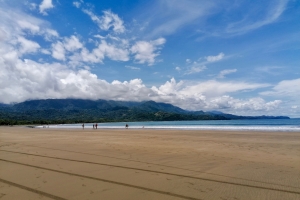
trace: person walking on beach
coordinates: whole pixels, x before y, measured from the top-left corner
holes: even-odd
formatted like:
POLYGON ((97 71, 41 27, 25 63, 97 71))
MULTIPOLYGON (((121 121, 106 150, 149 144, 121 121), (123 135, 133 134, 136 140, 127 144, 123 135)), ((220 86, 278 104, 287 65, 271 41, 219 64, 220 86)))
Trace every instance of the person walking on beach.
POLYGON ((94 130, 95 126, 93 123, 93 128, 94 130))
POLYGON ((96 122, 95 126, 97 130, 97 128, 98 124, 96 122))
POLYGON ((125 126, 126 129, 129 129, 127 128, 129 127, 127 123, 125 126))
POLYGON ((84 130, 84 124, 83 122, 82 127, 84 130))

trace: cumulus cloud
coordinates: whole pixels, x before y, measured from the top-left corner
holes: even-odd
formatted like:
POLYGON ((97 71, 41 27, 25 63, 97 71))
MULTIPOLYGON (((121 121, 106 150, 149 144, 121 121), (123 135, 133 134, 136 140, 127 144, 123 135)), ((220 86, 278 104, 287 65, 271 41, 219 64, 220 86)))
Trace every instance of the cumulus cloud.
POLYGON ((39 63, 28 59, 22 60, 18 59, 17 55, 7 54, 3 55, 0 61, 1 65, 5 64, 0 75, 0 98, 2 103, 20 102, 25 100, 32 99, 59 98, 70 98, 93 99, 135 100, 136 101, 145 100, 152 91, 144 85, 140 79, 134 79, 127 82, 113 81, 111 84, 104 80, 98 79, 96 75, 87 70, 70 70, 67 66, 57 63, 39 63), (8 74, 14 74, 14 76, 8 76, 8 74))
POLYGON ((223 59, 225 55, 225 54, 221 52, 222 53, 217 54, 219 55, 213 56, 207 56, 206 58, 207 62, 215 62, 223 59))
POLYGON ((97 24, 99 28, 106 31, 112 28, 115 33, 123 33, 125 30, 124 23, 122 19, 120 19, 118 15, 108 10, 109 11, 103 11, 103 16, 100 16, 100 17, 96 15, 91 11, 86 9, 83 9, 83 12, 90 16, 92 20, 93 21, 97 24))
POLYGON ((128 45, 126 41, 122 40, 118 41, 119 44, 109 43, 105 40, 101 40, 96 47, 90 50, 84 46, 84 44, 80 41, 78 37, 74 35, 68 37, 64 37, 63 39, 52 44, 52 57, 58 60, 67 61, 74 66, 79 65, 83 63, 102 63, 105 58, 108 58, 112 60, 121 61, 128 61, 130 52, 127 48, 128 45))
POLYGON ((273 101, 267 102, 260 98, 255 98, 247 100, 235 99, 227 95, 238 91, 253 90, 266 87, 266 84, 260 84, 241 82, 223 82, 213 81, 195 82, 181 81, 177 82, 174 78, 159 86, 146 87, 140 78, 122 82, 117 80, 110 83, 99 78, 88 70, 75 70, 59 63, 41 63, 27 59, 21 60, 16 52, 3 52, 2 48, 0 56, 0 65, 3 66, 0 75, 0 98, 2 103, 20 102, 25 100, 32 99, 63 98, 98 99, 104 99, 132 101, 154 100, 154 101, 171 103, 182 108, 190 110, 202 110, 217 109, 233 111, 242 111, 246 110, 259 111, 270 111, 277 108, 281 101, 273 101), (14 74, 14 76, 9 76, 9 74, 14 74))
POLYGON ((83 62, 94 63, 102 63, 105 57, 107 57, 111 59, 111 60, 122 61, 128 61, 129 59, 129 51, 125 48, 124 50, 121 46, 120 48, 113 44, 108 43, 104 40, 102 40, 98 46, 92 50, 90 52, 86 47, 82 48, 81 52, 77 53, 72 56, 69 58, 73 61, 83 62))
POLYGON ((39 6, 39 9, 40 13, 44 14, 42 15, 47 15, 47 12, 44 11, 50 9, 54 7, 52 3, 52 0, 43 0, 39 6))
POLYGON ((98 50, 102 52, 108 57, 113 60, 126 61, 130 60, 129 59, 129 52, 128 50, 116 47, 115 45, 109 44, 105 41, 101 41, 100 45, 98 46, 98 50))
POLYGON ((211 110, 216 109, 233 112, 234 110, 239 112, 247 110, 252 110, 255 114, 255 111, 270 111, 276 109, 282 102, 279 100, 268 102, 261 98, 243 99, 236 99, 227 95, 238 91, 242 91, 251 89, 252 90, 266 87, 266 84, 257 84, 241 82, 220 82, 214 81, 196 82, 190 83, 192 82, 181 81, 177 83, 173 77, 172 79, 159 87, 152 86, 152 90, 156 92, 157 95, 151 98, 158 101, 168 102, 178 106, 185 109, 192 110, 211 110))
POLYGON ((217 77, 219 78, 223 78, 227 75, 233 73, 234 73, 238 70, 236 69, 225 69, 227 70, 222 70, 217 77))
POLYGON ((159 38, 159 39, 151 41, 139 41, 134 44, 131 48, 130 51, 131 49, 132 54, 134 54, 134 57, 137 62, 142 64, 147 63, 148 63, 149 66, 154 64, 155 63, 155 59, 160 53, 156 50, 159 50, 161 47, 166 41, 164 38, 159 38))

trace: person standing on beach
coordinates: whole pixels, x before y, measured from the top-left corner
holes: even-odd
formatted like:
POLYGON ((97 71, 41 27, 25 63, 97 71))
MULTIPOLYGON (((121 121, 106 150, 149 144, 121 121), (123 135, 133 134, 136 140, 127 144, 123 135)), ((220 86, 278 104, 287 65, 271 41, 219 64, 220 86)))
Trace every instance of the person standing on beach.
POLYGON ((97 130, 97 128, 98 124, 96 122, 95 126, 97 130))
POLYGON ((128 124, 127 125, 126 123, 125 128, 128 129, 128 124))
POLYGON ((82 127, 84 130, 84 124, 83 122, 82 127))
POLYGON ((95 126, 93 123, 93 130, 95 126))

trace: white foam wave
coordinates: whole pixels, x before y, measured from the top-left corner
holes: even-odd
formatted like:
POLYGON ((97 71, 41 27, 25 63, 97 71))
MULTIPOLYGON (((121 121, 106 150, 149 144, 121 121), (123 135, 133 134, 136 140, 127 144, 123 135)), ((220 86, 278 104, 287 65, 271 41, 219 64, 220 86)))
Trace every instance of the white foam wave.
MULTIPOLYGON (((239 130, 246 131, 291 131, 300 132, 300 126, 212 126, 206 125, 208 126, 195 126, 187 125, 189 126, 179 125, 170 125, 153 125, 149 126, 130 126, 129 129, 168 129, 177 130, 175 129, 182 130, 224 130, 241 131, 239 130)), ((81 125, 77 125, 73 124, 75 125, 57 125, 41 126, 37 126, 37 128, 48 128, 71 129, 82 129, 81 125)), ((118 126, 110 125, 108 126, 98 126, 98 129, 125 129, 125 127, 123 126, 118 126)), ((83 128, 88 129, 93 129, 92 125, 87 125, 83 128)))

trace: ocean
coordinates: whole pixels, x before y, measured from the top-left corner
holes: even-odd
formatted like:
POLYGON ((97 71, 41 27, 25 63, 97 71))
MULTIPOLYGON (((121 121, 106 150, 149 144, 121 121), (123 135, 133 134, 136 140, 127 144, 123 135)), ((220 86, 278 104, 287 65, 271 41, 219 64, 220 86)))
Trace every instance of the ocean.
MULTIPOLYGON (((129 129, 169 129, 194 130, 229 130, 256 131, 291 131, 300 132, 300 118, 294 118, 292 119, 261 119, 253 120, 255 119, 247 120, 210 120, 188 121, 159 121, 137 122, 126 122, 104 123, 98 123, 98 129, 125 129, 125 125, 128 123, 129 129)), ((49 125, 49 129, 50 128, 82 128, 82 124, 60 124, 58 125, 49 125)), ((85 129, 93 129, 93 123, 85 123, 85 129)), ((44 128, 48 126, 37 126, 37 128, 44 128)))

